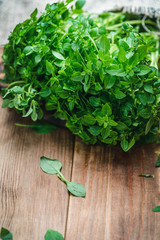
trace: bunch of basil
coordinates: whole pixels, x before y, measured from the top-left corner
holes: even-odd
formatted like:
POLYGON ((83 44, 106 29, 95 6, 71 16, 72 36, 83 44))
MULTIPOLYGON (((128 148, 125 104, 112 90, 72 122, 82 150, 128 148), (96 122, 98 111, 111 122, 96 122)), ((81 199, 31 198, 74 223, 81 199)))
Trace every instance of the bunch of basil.
POLYGON ((119 13, 107 13, 97 17, 93 16, 81 9, 86 1, 77 1, 75 6, 68 7, 69 1, 47 5, 44 13, 37 17, 37 8, 25 22, 18 24, 9 37, 9 42, 5 45, 3 57, 6 82, 10 83, 8 88, 4 92, 3 97, 4 99, 2 107, 16 108, 19 113, 24 117, 31 116, 32 120, 36 121, 43 118, 44 114, 44 109, 51 112, 55 118, 66 120, 66 127, 70 129, 73 133, 80 136, 84 142, 89 144, 102 143, 113 145, 120 143, 123 150, 128 151, 135 143, 147 135, 147 139, 154 141, 159 138, 160 98, 160 75, 156 66, 158 58, 157 55, 159 44, 157 37, 151 34, 145 33, 139 33, 139 29, 138 25, 133 26, 128 23, 136 24, 142 22, 138 20, 126 21, 126 15, 119 13))

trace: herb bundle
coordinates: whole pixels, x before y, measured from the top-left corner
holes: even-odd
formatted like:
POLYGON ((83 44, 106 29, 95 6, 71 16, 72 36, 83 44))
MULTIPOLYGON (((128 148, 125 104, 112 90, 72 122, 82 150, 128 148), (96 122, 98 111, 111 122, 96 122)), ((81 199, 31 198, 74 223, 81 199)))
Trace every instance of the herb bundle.
MULTIPOLYGON (((70 129, 75 135, 79 135, 83 140, 87 144, 103 143, 111 145, 115 145, 119 143, 124 151, 128 151, 136 142, 146 135, 154 141, 158 137, 159 131, 160 103, 160 76, 157 68, 159 43, 156 36, 146 33, 139 33, 139 26, 134 27, 125 21, 126 16, 121 13, 107 13, 95 17, 82 10, 85 1, 77 1, 75 6, 68 7, 68 3, 73 1, 67 1, 47 5, 44 13, 38 18, 36 9, 25 22, 18 24, 9 37, 9 42, 5 45, 3 57, 5 74, 5 78, 9 85, 3 95, 4 100, 2 107, 16 108, 19 113, 24 117, 31 116, 32 120, 36 121, 43 118, 44 112, 50 111, 55 117, 66 121, 66 127, 70 129)), ((142 21, 134 20, 132 24, 139 24, 142 21)))

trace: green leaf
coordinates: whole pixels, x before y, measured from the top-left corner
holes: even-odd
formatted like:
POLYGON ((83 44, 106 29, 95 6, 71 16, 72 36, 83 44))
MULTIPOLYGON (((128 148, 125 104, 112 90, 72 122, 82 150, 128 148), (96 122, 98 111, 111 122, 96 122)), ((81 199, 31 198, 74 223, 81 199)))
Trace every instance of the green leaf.
POLYGON ((86 2, 86 0, 79 0, 75 3, 76 9, 82 9, 86 2))
POLYGON ((122 99, 126 97, 126 96, 121 90, 117 89, 116 89, 115 93, 115 97, 118 99, 122 99))
POLYGON ((55 69, 54 68, 54 67, 51 63, 46 60, 46 69, 48 74, 54 74, 55 69))
POLYGON ((54 159, 50 159, 43 156, 40 159, 40 166, 43 171, 48 174, 54 175, 58 173, 61 170, 62 166, 62 165, 58 160, 54 159))
POLYGON ((127 150, 128 151, 132 148, 135 143, 135 139, 133 137, 132 139, 129 143, 127 150))
POLYGON ((139 62, 139 57, 138 53, 134 54, 129 60, 129 65, 136 66, 139 62))
POLYGON ((30 16, 32 19, 36 17, 38 13, 38 9, 36 8, 31 14, 30 16))
POLYGON ((151 71, 150 67, 149 67, 145 65, 139 65, 138 67, 139 73, 138 71, 137 75, 142 76, 147 74, 151 71))
POLYGON ((140 177, 152 178, 156 177, 152 174, 139 174, 139 178, 140 177))
POLYGON ((116 80, 113 76, 107 75, 109 76, 105 76, 104 79, 104 85, 105 89, 109 89, 113 87, 116 81, 116 80))
POLYGON ((15 93, 19 94, 23 93, 23 88, 19 87, 20 86, 16 86, 12 88, 11 91, 15 92, 15 93))
POLYGON ((34 109, 31 114, 31 118, 33 121, 37 121, 38 117, 37 113, 34 109))
POLYGON ((58 232, 56 231, 54 231, 50 229, 48 229, 48 230, 45 235, 45 237, 44 235, 45 240, 64 240, 63 236, 58 232))
POLYGON ((23 52, 26 56, 30 55, 33 51, 33 47, 31 46, 26 46, 23 51, 23 52))
POLYGON ((87 114, 89 115, 84 115, 82 118, 82 124, 86 126, 93 125, 96 123, 96 119, 91 115, 87 114))
POLYGON ((139 113, 141 117, 145 118, 146 119, 150 118, 151 114, 149 111, 150 110, 144 109, 142 109, 139 113))
POLYGON ((126 76, 126 74, 122 68, 121 68, 117 65, 110 65, 112 66, 108 67, 109 68, 105 71, 109 74, 115 76, 122 76, 120 77, 126 76))
POLYGON ((49 88, 43 88, 45 89, 41 89, 41 91, 39 93, 40 96, 44 98, 47 98, 51 93, 51 89, 49 88))
POLYGON ((160 154, 159 154, 155 167, 160 167, 160 154))
POLYGON ((145 135, 147 135, 153 125, 155 121, 154 118, 150 118, 147 123, 146 126, 145 131, 145 135))
POLYGON ((27 117, 32 114, 33 110, 33 109, 30 105, 30 107, 26 113, 21 116, 23 117, 27 117))
POLYGON ((14 125, 22 127, 28 127, 33 129, 33 131, 39 134, 45 134, 50 133, 56 130, 58 128, 54 125, 46 122, 36 122, 30 125, 21 124, 17 123, 14 125))
POLYGON ((127 42, 121 39, 119 41, 119 46, 121 47, 126 51, 130 50, 129 49, 129 45, 126 43, 127 42))
POLYGON ((101 87, 100 83, 97 82, 95 85, 95 90, 98 91, 102 90, 102 85, 101 87))
POLYGON ((107 103, 103 105, 102 106, 102 111, 101 111, 103 115, 111 116, 110 115, 112 114, 112 110, 108 103, 107 103))
POLYGON ((127 140, 124 138, 121 142, 121 148, 126 152, 128 149, 128 145, 129 145, 127 140))
POLYGON ((90 102, 92 106, 97 107, 101 105, 101 101, 100 98, 92 97, 90 97, 89 99, 89 103, 90 102))
POLYGON ((89 132, 94 136, 98 136, 99 135, 101 131, 101 127, 97 126, 92 126, 89 128, 89 132))
POLYGON ((101 36, 99 47, 104 51, 102 52, 107 53, 108 52, 110 48, 110 44, 109 39, 105 36, 107 35, 102 35, 102 38, 101 36))
POLYGON ((137 52, 139 55, 139 60, 143 60, 146 56, 147 52, 147 46, 145 45, 141 46, 139 46, 137 50, 137 52))
POLYGON ((119 63, 120 61, 121 63, 126 61, 127 60, 126 55, 126 53, 123 47, 120 46, 118 56, 119 63))
POLYGON ((8 108, 9 107, 9 103, 12 101, 9 99, 4 99, 2 103, 2 106, 0 107, 4 108, 8 108))
POLYGON ((78 76, 73 76, 72 79, 72 81, 74 81, 78 82, 83 80, 84 76, 80 75, 76 75, 78 76))
POLYGON ((151 85, 147 84, 144 85, 144 90, 149 93, 153 93, 151 94, 155 93, 153 91, 153 87, 151 85))
POLYGON ((37 55, 36 57, 35 55, 35 63, 38 64, 42 59, 41 55, 37 55))
POLYGON ((7 229, 3 228, 1 228, 0 237, 2 240, 13 240, 13 236, 12 233, 10 233, 7 229))
POLYGON ((155 212, 160 212, 160 206, 157 206, 153 208, 152 211, 155 212))
POLYGON ((67 188, 70 193, 75 196, 80 197, 85 197, 86 195, 86 189, 83 187, 84 186, 79 183, 73 182, 68 182, 67 184, 67 188))
POLYGON ((109 137, 110 131, 110 127, 109 126, 106 128, 102 128, 101 133, 103 139, 107 139, 105 138, 109 137))
POLYGON ((57 59, 61 60, 65 60, 66 59, 62 56, 63 55, 55 51, 52 51, 52 53, 57 59))

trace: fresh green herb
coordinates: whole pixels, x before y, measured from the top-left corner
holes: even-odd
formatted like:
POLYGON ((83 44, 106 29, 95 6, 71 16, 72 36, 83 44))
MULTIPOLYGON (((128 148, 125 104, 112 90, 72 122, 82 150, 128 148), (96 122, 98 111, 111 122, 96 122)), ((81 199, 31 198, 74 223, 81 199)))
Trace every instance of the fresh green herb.
POLYGON ((13 240, 12 232, 11 234, 7 229, 3 228, 1 228, 0 237, 0 239, 5 240, 13 240))
POLYGON ((155 212, 160 212, 160 206, 157 206, 153 208, 152 211, 155 212))
POLYGON ((64 240, 63 236, 58 232, 56 231, 52 231, 54 230, 49 229, 45 235, 44 239, 45 237, 45 240, 64 240))
MULTIPOLYGON (((56 3, 51 5, 47 4, 45 12, 39 17, 37 17, 37 9, 32 13, 30 18, 24 22, 17 25, 9 37, 9 42, 5 45, 3 57, 5 75, 5 79, 9 84, 3 95, 4 100, 2 107, 14 108, 25 117, 30 116, 34 122, 43 118, 44 112, 49 111, 55 117, 66 121, 66 127, 72 131, 74 135, 79 135, 85 143, 90 144, 96 143, 113 145, 120 144, 123 150, 127 151, 138 141, 144 141, 149 138, 151 142, 159 138, 160 100, 160 75, 157 68, 159 45, 159 41, 157 37, 148 33, 140 32, 139 24, 143 21, 134 19, 129 21, 124 13, 105 13, 95 17, 88 13, 83 11, 82 8, 85 4, 85 0, 78 0, 74 6, 72 0, 68 0, 56 3), (71 7, 67 5, 71 2, 71 7)), ((154 22, 149 20, 149 24, 154 27, 154 22)))
POLYGON ((58 160, 54 159, 50 159, 43 156, 40 159, 40 166, 43 171, 48 174, 57 175, 59 179, 66 183, 68 191, 73 195, 79 197, 85 197, 86 193, 86 191, 84 187, 79 183, 73 182, 71 182, 65 179, 61 172, 62 165, 58 160))
POLYGON ((155 167, 160 167, 160 154, 159 154, 155 167))
POLYGON ((139 174, 139 177, 154 178, 155 176, 151 174, 139 174))
POLYGON ((23 124, 17 123, 15 123, 16 126, 23 127, 27 127, 32 128, 34 132, 41 134, 46 134, 54 131, 58 128, 54 125, 46 122, 36 122, 30 125, 23 124))
MULTIPOLYGON (((50 229, 49 228, 44 237, 45 240, 64 240, 63 236, 58 232, 50 229)), ((3 228, 1 228, 0 237, 2 240, 13 240, 12 232, 11 234, 7 229, 3 228)))

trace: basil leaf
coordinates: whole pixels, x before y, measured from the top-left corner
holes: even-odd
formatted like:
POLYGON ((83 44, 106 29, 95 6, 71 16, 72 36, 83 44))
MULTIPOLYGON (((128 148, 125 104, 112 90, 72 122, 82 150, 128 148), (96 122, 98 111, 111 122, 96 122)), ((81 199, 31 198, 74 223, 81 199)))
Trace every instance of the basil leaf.
POLYGON ((152 211, 155 212, 160 212, 160 206, 157 206, 153 208, 152 211))
POLYGON ((82 9, 86 2, 86 0, 78 0, 75 5, 76 7, 76 9, 82 9))
POLYGON ((107 37, 105 36, 107 35, 103 35, 100 40, 100 42, 99 47, 104 51, 102 52, 107 53, 109 51, 110 47, 110 43, 107 37))
POLYGON ((63 55, 55 51, 52 51, 52 53, 56 58, 61 60, 65 60, 66 59, 62 56, 63 55))
POLYGON ((13 240, 13 236, 12 233, 8 232, 10 231, 4 228, 1 228, 0 237, 2 240, 13 240))
POLYGON ((67 184, 67 188, 70 193, 75 196, 80 197, 85 197, 86 195, 86 191, 84 187, 80 183, 72 182, 68 182, 67 184))
POLYGON ((56 174, 61 170, 62 166, 62 165, 58 160, 54 159, 47 158, 43 156, 40 159, 40 166, 42 170, 48 174, 49 174, 55 175, 56 174))
POLYGON ((139 174, 139 177, 154 178, 155 176, 151 174, 139 174))
POLYGON ((147 123, 146 126, 145 131, 145 135, 147 135, 153 125, 155 121, 154 118, 150 118, 147 123))
POLYGON ((44 235, 45 240, 64 240, 63 236, 58 232, 56 231, 54 231, 50 229, 48 229, 48 230, 45 235, 45 237, 44 235))

